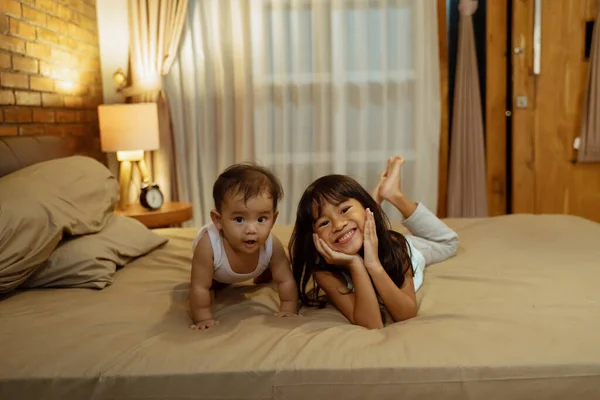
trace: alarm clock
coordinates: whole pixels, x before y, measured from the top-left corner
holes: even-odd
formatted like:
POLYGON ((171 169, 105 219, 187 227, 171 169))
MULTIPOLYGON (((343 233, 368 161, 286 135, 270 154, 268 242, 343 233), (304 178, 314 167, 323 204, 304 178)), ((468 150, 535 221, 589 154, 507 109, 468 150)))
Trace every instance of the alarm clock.
POLYGON ((151 184, 146 184, 142 187, 140 197, 140 202, 142 206, 150 210, 155 210, 160 209, 164 202, 164 198, 162 193, 159 187, 155 182, 151 184))

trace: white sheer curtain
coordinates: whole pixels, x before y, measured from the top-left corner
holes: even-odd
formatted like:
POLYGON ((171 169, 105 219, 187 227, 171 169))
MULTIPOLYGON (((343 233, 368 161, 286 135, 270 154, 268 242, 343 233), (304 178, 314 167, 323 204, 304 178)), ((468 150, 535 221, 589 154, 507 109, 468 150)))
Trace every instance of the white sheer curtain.
MULTIPOLYGON (((212 184, 222 169, 234 162, 252 160, 271 168, 281 179, 286 194, 280 208, 280 223, 293 223, 298 199, 308 184, 323 174, 338 173, 352 175, 370 191, 389 156, 401 154, 407 159, 403 176, 403 187, 407 194, 435 211, 437 203, 437 180, 440 115, 440 103, 436 0, 198 0, 191 3, 179 53, 165 84, 171 102, 182 197, 196 205, 195 225, 206 223, 212 204, 212 184)), ((387 207, 391 219, 397 219, 400 215, 387 207)))

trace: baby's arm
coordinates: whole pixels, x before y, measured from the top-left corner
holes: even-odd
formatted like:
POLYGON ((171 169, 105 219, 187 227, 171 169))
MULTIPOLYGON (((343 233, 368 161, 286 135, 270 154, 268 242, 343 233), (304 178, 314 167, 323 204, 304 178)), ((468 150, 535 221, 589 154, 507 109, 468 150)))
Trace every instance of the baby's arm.
POLYGON ((281 304, 279 313, 276 315, 284 317, 298 314, 298 294, 296 285, 287 255, 283 246, 279 239, 273 235, 273 253, 269 267, 272 273, 273 279, 277 286, 281 304))
POLYGON ((211 288, 213 277, 213 254, 209 236, 205 234, 200 239, 194 251, 192 263, 189 302, 190 311, 193 322, 192 329, 207 329, 219 323, 213 319, 211 308, 211 288))

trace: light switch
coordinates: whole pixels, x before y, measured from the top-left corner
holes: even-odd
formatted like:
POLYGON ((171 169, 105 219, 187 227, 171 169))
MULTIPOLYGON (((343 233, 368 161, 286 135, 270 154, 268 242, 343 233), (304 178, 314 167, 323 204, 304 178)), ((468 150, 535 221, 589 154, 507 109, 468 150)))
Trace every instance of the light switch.
POLYGON ((519 108, 527 108, 528 104, 528 98, 525 96, 517 96, 516 99, 516 107, 519 108))

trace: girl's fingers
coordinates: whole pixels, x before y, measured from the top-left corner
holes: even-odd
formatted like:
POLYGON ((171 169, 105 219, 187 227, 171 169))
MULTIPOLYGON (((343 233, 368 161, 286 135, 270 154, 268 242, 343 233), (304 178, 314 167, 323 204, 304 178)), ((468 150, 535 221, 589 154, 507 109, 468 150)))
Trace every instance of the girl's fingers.
POLYGON ((313 234, 313 239, 316 248, 319 253, 320 254, 324 257, 326 257, 323 247, 321 245, 321 239, 315 234, 313 234))
POLYGON ((319 238, 320 244, 324 251, 324 257, 328 263, 337 263, 341 262, 348 261, 350 256, 343 254, 345 253, 338 252, 332 249, 324 240, 319 238))
POLYGON ((329 248, 322 242, 322 239, 319 239, 321 251, 322 256, 326 259, 326 260, 328 263, 331 259, 331 252, 329 248))
POLYGON ((331 256, 323 246, 323 244, 322 239, 321 239, 317 237, 315 240, 315 245, 320 255, 324 258, 327 263, 331 263, 331 256))
POLYGON ((324 240, 320 238, 318 239, 321 247, 325 253, 324 257, 325 256, 331 258, 332 258, 332 254, 333 252, 329 246, 323 241, 324 240))
POLYGON ((374 219, 374 215, 372 211, 368 208, 368 217, 367 221, 368 225, 369 235, 372 238, 376 238, 376 227, 374 219))
POLYGON ((364 232, 364 239, 369 240, 372 235, 371 220, 372 222, 372 214, 369 208, 365 209, 366 217, 364 232))
POLYGON ((325 260, 329 264, 349 261, 352 257, 334 250, 322 239, 317 236, 319 235, 313 234, 313 239, 316 248, 319 253, 325 260))

